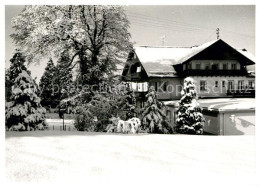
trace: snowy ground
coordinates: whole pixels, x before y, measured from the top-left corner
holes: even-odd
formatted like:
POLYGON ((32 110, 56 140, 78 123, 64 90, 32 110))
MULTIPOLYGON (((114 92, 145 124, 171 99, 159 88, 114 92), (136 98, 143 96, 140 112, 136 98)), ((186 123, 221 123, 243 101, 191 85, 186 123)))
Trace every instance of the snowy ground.
POLYGON ((236 185, 252 185, 249 183, 254 183, 255 171, 255 136, 200 136, 178 135, 129 135, 98 133, 91 133, 72 131, 56 131, 12 132, 8 131, 6 134, 6 181, 75 181, 98 180, 102 178, 107 181, 117 182, 123 179, 127 183, 130 181, 137 183, 143 182, 148 183, 157 180, 161 183, 166 180, 174 183, 178 180, 183 179, 183 182, 191 182, 199 185, 210 182, 210 185, 231 185, 229 183, 236 183, 236 185))

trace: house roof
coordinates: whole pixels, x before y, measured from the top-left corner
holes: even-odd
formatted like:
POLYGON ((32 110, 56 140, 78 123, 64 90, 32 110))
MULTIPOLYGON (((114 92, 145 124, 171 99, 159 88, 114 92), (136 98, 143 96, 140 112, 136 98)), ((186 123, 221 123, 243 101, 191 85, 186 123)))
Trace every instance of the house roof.
MULTIPOLYGON (((223 40, 219 39, 198 46, 186 47, 165 47, 157 46, 159 47, 149 46, 136 46, 135 45, 134 50, 139 60, 143 66, 148 76, 162 76, 177 77, 176 73, 173 67, 173 65, 181 64, 182 63, 190 59, 218 41, 222 41, 223 40)), ((238 52, 248 59, 254 63, 255 63, 255 59, 253 55, 247 51, 245 50, 237 50, 238 52)))
POLYGON ((160 63, 159 61, 158 63, 154 62, 149 62, 147 63, 142 63, 142 65, 144 68, 146 72, 149 77, 178 77, 175 70, 174 70, 173 66, 169 64, 165 64, 162 62, 160 63))

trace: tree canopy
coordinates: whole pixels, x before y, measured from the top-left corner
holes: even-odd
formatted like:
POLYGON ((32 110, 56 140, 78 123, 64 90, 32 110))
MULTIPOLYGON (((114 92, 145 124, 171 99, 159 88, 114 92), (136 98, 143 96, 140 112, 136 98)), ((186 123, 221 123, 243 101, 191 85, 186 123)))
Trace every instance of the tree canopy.
POLYGON ((71 57, 70 62, 71 66, 78 62, 83 83, 94 84, 101 82, 102 78, 116 69, 116 64, 120 63, 122 58, 124 58, 131 46, 130 37, 130 33, 128 32, 129 22, 124 12, 124 8, 120 6, 106 6, 84 5, 65 5, 61 6, 45 5, 26 6, 20 14, 12 20, 13 28, 17 31, 11 36, 15 42, 25 53, 29 63, 37 62, 42 58, 52 55, 58 58, 63 50, 69 51, 71 57))

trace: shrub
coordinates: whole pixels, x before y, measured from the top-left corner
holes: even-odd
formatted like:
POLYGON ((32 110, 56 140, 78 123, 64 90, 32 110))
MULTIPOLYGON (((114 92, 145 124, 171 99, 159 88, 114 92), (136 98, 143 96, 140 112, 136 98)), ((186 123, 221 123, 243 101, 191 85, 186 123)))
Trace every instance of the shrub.
POLYGON ((75 114, 74 119, 74 127, 79 131, 87 131, 91 132, 95 131, 96 126, 94 125, 96 124, 94 120, 93 114, 89 111, 89 108, 87 108, 87 105, 80 105, 82 106, 77 106, 75 109, 77 114, 75 114))

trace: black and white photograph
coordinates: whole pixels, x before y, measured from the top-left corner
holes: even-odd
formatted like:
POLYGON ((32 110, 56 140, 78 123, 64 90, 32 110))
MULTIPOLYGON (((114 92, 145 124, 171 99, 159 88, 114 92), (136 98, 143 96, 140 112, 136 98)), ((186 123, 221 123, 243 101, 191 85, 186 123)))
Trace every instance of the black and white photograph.
POLYGON ((157 1, 155 5, 148 2, 132 4, 111 2, 107 4, 69 1, 61 2, 40 2, 42 4, 16 3, 5 1, 2 7, 4 18, 1 24, 2 30, 5 34, 1 36, 5 66, 0 66, 5 79, 1 78, 2 104, 1 149, 2 173, 1 177, 4 184, 70 183, 112 185, 148 185, 152 184, 189 185, 207 185, 228 186, 232 185, 255 186, 260 183, 257 179, 257 135, 256 68, 257 44, 256 37, 257 8, 256 1, 251 1, 247 4, 202 4, 198 3, 182 4, 167 4, 157 1))

